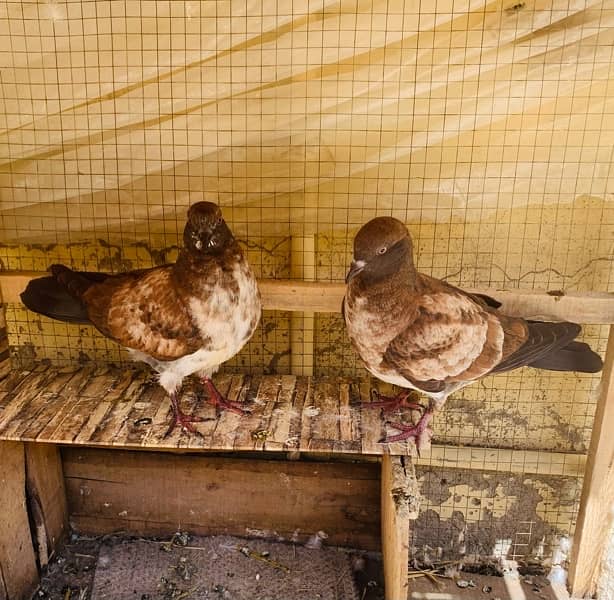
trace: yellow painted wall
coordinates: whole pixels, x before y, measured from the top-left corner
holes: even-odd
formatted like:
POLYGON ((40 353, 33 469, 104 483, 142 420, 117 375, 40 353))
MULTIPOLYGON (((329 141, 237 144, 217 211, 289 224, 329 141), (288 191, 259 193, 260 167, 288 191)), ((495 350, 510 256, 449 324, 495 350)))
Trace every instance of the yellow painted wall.
MULTIPOLYGON (((297 0, 149 0, 41 1, 0 3, 0 268, 45 270, 51 262, 65 262, 79 268, 117 271, 173 261, 188 204, 203 198, 218 201, 260 277, 282 278, 306 271, 325 281, 343 279, 351 254, 351 240, 360 225, 375 215, 390 214, 407 222, 415 241, 419 269, 458 285, 614 291, 614 7, 609 0, 585 2, 563 0, 526 2, 434 0, 315 1, 297 0)), ((579 491, 579 479, 512 476, 504 462, 498 474, 430 467, 424 475, 423 531, 441 531, 441 545, 459 528, 475 541, 468 545, 459 538, 451 548, 487 554, 497 540, 510 538, 527 552, 545 555, 558 536, 572 531, 579 491), (529 515, 527 529, 518 523, 521 514, 529 515)), ((436 442, 585 453, 589 439, 598 379, 590 376, 539 374, 527 370, 486 380, 453 397, 434 423, 436 442)), ((315 315, 314 332, 302 352, 313 342, 314 361, 293 361, 290 353, 298 321, 287 314, 267 313, 254 339, 226 369, 284 372, 299 364, 313 365, 315 374, 365 375, 348 344, 339 315, 315 315)), ((15 365, 35 359, 116 361, 124 358, 117 347, 87 328, 57 324, 10 305, 6 313, 15 365)), ((605 348, 604 329, 587 323, 583 337, 598 349, 605 348)))

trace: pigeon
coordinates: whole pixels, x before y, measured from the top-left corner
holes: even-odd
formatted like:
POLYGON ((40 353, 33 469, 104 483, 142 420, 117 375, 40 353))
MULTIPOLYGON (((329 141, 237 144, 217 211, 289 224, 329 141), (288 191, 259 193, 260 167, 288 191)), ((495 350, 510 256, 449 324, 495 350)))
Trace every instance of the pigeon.
POLYGON ((238 403, 227 401, 216 388, 211 378, 220 365, 238 353, 252 336, 260 320, 261 300, 256 278, 216 204, 209 202, 197 202, 189 208, 183 236, 183 246, 175 263, 116 274, 74 271, 63 265, 56 264, 49 267, 52 275, 32 280, 21 294, 22 301, 30 310, 61 321, 92 324, 104 335, 126 348, 131 358, 148 364, 157 374, 159 383, 169 395, 173 411, 173 417, 165 437, 178 425, 192 433, 198 433, 191 423, 202 421, 201 417, 185 414, 180 409, 178 395, 184 377, 197 373, 208 392, 209 400, 219 410, 227 410, 241 414, 245 412, 238 403))
POLYGON ((429 425, 435 410, 441 409, 450 394, 483 377, 525 366, 556 371, 598 372, 603 366, 602 359, 585 343, 574 341, 582 329, 576 323, 532 321, 506 315, 499 310, 501 304, 488 296, 468 293, 443 281, 418 272, 413 263, 412 239, 405 224, 391 217, 376 217, 361 227, 354 239, 353 261, 346 277, 346 289, 342 309, 349 338, 368 371, 377 378, 405 389, 393 397, 382 397, 368 405, 389 410, 402 406, 422 410, 421 405, 408 401, 411 389, 429 396, 429 402, 417 424, 388 423, 401 433, 380 440, 387 443, 413 438, 418 450, 431 440, 429 425))

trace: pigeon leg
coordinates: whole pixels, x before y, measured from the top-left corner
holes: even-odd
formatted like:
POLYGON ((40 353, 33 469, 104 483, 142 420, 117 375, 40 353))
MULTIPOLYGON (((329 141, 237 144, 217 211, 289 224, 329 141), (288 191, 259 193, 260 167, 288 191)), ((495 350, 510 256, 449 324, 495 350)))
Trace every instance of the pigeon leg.
POLYGON ((242 403, 231 401, 227 399, 218 391, 210 377, 201 377, 201 381, 206 388, 209 396, 209 402, 215 406, 217 411, 228 410, 237 414, 242 415, 249 414, 249 411, 245 410, 242 403))
POLYGON ((407 402, 413 393, 409 390, 403 390, 394 396, 386 396, 381 394, 376 390, 371 390, 372 397, 378 398, 376 401, 360 403, 363 408, 380 408, 385 412, 391 412, 399 408, 408 408, 421 411, 425 408, 421 404, 414 402, 407 402))
POLYGON ((410 425, 399 423, 389 423, 387 424, 402 433, 384 438, 379 443, 390 443, 410 439, 414 439, 418 453, 424 444, 430 438, 431 432, 428 426, 433 416, 433 407, 428 407, 416 425, 410 425))
POLYGON ((205 420, 203 417, 192 415, 188 415, 182 412, 180 407, 176 391, 170 395, 171 404, 173 411, 173 415, 172 420, 164 436, 164 438, 168 437, 177 425, 179 424, 183 430, 194 434, 201 435, 194 427, 192 423, 197 422, 201 422, 205 420))

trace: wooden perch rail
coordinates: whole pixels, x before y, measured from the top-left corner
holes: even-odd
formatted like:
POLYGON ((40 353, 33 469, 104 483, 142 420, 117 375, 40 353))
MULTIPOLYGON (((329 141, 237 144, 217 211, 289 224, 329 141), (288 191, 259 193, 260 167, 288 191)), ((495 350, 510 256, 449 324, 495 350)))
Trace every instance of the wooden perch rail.
MULTIPOLYGON (((147 386, 146 375, 132 371, 116 373, 85 368, 62 370, 39 366, 30 373, 9 371, 7 359, 0 366, 0 457, 12 465, 1 480, 0 505, 10 507, 0 525, 9 535, 0 535, 0 598, 21 598, 38 579, 31 540, 35 539, 39 565, 45 562, 68 523, 60 446, 96 446, 106 448, 86 452, 106 452, 108 448, 142 449, 171 451, 259 451, 351 456, 369 464, 378 459, 381 465, 381 528, 387 600, 398 600, 406 595, 407 531, 417 510, 398 502, 400 489, 408 498, 418 497, 412 462, 441 467, 469 464, 483 470, 498 470, 504 464, 510 472, 535 473, 576 477, 586 473, 570 574, 572 590, 580 595, 592 592, 598 575, 594 560, 603 550, 602 532, 610 514, 614 476, 612 441, 606 436, 614 419, 612 388, 614 365, 614 294, 519 290, 467 289, 497 298, 506 314, 528 318, 612 325, 594 431, 589 455, 513 449, 466 448, 434 445, 428 456, 412 460, 413 448, 404 443, 390 444, 385 455, 380 443, 382 422, 375 411, 362 411, 359 403, 371 400, 368 381, 281 376, 221 376, 231 397, 250 397, 256 406, 248 427, 237 428, 237 415, 224 414, 218 419, 213 415, 200 427, 207 430, 202 438, 187 438, 179 433, 167 440, 162 437, 169 407, 158 386, 147 386), (22 537, 27 553, 15 560, 11 548, 16 535, 22 537), (37 532, 31 537, 24 505, 24 487, 37 532), (141 423, 145 406, 155 410, 141 423)), ((309 313, 340 311, 345 284, 296 280, 260 280, 264 309, 309 313)), ((0 272, 0 299, 7 303, 20 303, 19 295, 28 282, 44 272, 0 272)), ((373 532, 353 532, 354 540, 373 547, 373 532)), ((331 480, 341 479, 346 468, 331 464, 331 480)), ((194 409, 195 392, 183 399, 194 409)), ((87 511, 80 518, 95 531, 87 511)), ((249 459, 262 467, 267 459, 249 459)), ((0 347, 7 355, 5 335, 0 347)))
MULTIPOLYGON (((503 311, 511 316, 519 316, 527 318, 553 320, 569 320, 581 323, 600 324, 614 324, 614 294, 608 293, 480 289, 466 288, 470 292, 486 294, 501 302, 503 311)), ((296 280, 260 280, 259 284, 265 309, 298 312, 340 312, 342 299, 345 292, 345 284, 341 282, 312 282, 296 280)), ((31 279, 45 275, 47 273, 28 271, 10 271, 0 273, 0 289, 5 303, 20 303, 19 295, 31 279)))

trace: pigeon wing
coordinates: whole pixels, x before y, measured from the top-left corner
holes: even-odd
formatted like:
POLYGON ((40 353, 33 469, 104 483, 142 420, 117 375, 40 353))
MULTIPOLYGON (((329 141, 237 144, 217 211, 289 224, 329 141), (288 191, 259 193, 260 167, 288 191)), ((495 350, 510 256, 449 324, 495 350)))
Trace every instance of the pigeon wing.
POLYGON ((188 309, 172 280, 172 267, 164 266, 141 272, 115 276, 89 288, 83 297, 91 321, 103 334, 124 346, 147 354, 159 360, 173 360, 196 351, 204 346, 206 342, 193 322, 188 309))
POLYGON ((430 293, 423 293, 414 297, 413 301, 418 303, 418 310, 415 317, 389 344, 383 358, 384 365, 393 368, 422 390, 433 392, 443 391, 448 383, 460 383, 473 381, 493 370, 503 357, 511 353, 523 343, 526 329, 514 319, 501 318, 468 295, 454 289, 436 288, 430 293))

